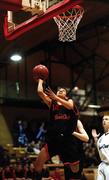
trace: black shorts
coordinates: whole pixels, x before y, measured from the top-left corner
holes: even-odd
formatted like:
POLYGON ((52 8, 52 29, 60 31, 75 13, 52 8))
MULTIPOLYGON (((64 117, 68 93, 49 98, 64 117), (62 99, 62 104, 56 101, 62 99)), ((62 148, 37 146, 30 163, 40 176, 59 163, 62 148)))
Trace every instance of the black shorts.
POLYGON ((56 155, 59 155, 60 159, 63 163, 70 162, 71 162, 71 163, 79 160, 79 151, 77 146, 77 142, 73 140, 73 136, 72 135, 68 135, 58 134, 58 135, 51 137, 48 138, 47 143, 49 156, 52 157, 56 155))

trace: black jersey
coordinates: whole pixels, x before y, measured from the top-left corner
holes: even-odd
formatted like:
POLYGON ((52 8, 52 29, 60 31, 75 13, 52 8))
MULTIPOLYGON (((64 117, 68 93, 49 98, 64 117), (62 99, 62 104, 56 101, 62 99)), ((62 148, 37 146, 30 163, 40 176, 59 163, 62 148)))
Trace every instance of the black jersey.
POLYGON ((70 110, 66 108, 62 105, 57 104, 57 102, 55 101, 53 101, 50 108, 50 118, 47 125, 47 134, 49 134, 51 136, 55 136, 59 134, 70 135, 71 135, 74 130, 76 129, 78 117, 78 111, 75 105, 74 108, 75 109, 70 109, 70 110))

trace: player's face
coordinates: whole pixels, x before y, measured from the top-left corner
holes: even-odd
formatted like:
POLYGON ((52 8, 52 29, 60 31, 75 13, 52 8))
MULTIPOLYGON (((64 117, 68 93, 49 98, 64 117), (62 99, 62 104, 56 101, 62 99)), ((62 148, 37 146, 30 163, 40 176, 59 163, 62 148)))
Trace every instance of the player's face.
POLYGON ((60 98, 65 98, 66 97, 66 93, 67 93, 65 89, 64 88, 60 88, 57 92, 57 96, 62 97, 60 98))
POLYGON ((103 126, 105 131, 108 131, 109 129, 109 116, 108 115, 104 115, 106 116, 103 116, 103 122, 102 120, 103 126))

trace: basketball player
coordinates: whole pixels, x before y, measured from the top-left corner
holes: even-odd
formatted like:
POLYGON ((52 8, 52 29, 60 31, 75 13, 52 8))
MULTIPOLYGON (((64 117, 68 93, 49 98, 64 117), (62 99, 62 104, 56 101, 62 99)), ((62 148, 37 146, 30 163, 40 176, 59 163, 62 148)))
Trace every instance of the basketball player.
MULTIPOLYGON (((66 180, 69 180, 73 178, 73 174, 77 173, 79 168, 78 166, 79 160, 77 153, 76 144, 77 142, 72 139, 73 135, 84 141, 84 139, 88 139, 86 132, 84 136, 84 130, 79 120, 79 131, 81 131, 81 135, 80 136, 79 132, 74 132, 77 126, 77 122, 79 115, 78 109, 77 109, 73 100, 68 98, 67 95, 66 89, 62 88, 59 89, 56 94, 49 88, 44 91, 44 82, 41 78, 40 80, 39 78, 38 83, 37 91, 41 99, 46 103, 49 108, 50 112, 50 118, 47 124, 46 142, 47 144, 42 148, 40 153, 38 157, 35 162, 35 166, 36 172, 41 172, 43 168, 44 163, 49 160, 51 156, 59 155, 60 159, 65 165, 70 167, 70 177, 67 176, 66 180)), ((41 175, 37 175, 37 180, 41 179, 41 175)))
POLYGON ((92 131, 92 135, 96 144, 97 144, 97 148, 100 156, 101 162, 98 167, 98 171, 97 180, 109 180, 109 113, 107 114, 108 113, 104 114, 103 118, 102 123, 104 130, 104 134, 100 137, 99 138, 100 134, 97 134, 96 130, 94 128, 92 131))

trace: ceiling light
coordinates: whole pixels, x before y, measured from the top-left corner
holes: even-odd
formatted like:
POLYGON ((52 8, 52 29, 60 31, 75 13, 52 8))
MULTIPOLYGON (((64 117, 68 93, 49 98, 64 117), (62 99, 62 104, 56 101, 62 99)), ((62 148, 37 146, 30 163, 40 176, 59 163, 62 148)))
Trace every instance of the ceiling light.
POLYGON ((74 91, 78 91, 79 89, 76 85, 73 89, 74 91))
POLYGON ((11 55, 10 58, 12 61, 17 62, 21 60, 22 60, 22 56, 21 55, 16 53, 16 54, 11 55))

